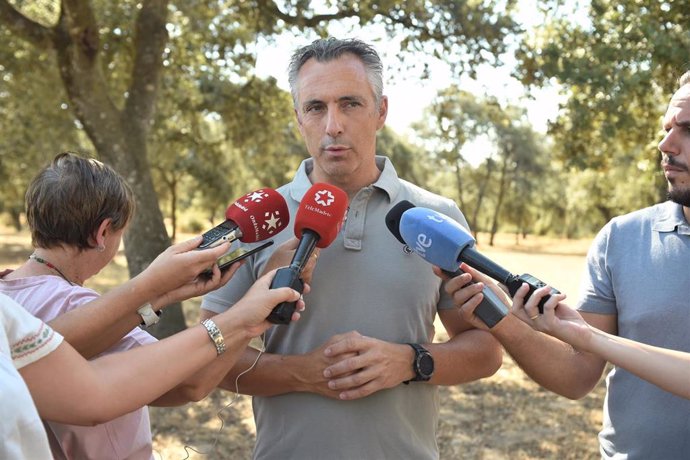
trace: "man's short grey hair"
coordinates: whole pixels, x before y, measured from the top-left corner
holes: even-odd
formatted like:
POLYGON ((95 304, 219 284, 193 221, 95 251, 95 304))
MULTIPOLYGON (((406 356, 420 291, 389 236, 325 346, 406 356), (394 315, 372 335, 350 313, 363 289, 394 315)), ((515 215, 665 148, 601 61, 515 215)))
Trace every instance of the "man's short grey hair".
POLYGON ((679 81, 679 87, 681 87, 687 84, 690 84, 690 70, 688 70, 682 75, 680 77, 678 81, 679 81))
POLYGON ((297 106, 297 82, 300 69, 309 59, 314 59, 318 62, 327 62, 338 58, 347 53, 351 53, 359 58, 365 66, 367 76, 373 91, 377 108, 379 106, 383 93, 383 82, 382 78, 383 66, 380 57, 373 47, 358 39, 338 39, 332 37, 324 39, 318 39, 310 44, 299 49, 292 56, 288 70, 288 76, 294 105, 297 106))

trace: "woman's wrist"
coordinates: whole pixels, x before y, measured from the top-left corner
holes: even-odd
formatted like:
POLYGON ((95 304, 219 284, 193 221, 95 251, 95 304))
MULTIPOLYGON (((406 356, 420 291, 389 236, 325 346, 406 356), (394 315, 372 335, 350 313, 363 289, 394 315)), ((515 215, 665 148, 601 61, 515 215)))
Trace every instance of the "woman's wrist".
POLYGON ((232 307, 228 310, 218 315, 213 316, 212 318, 223 337, 227 348, 243 344, 248 344, 254 336, 251 334, 250 329, 242 325, 240 319, 232 307))

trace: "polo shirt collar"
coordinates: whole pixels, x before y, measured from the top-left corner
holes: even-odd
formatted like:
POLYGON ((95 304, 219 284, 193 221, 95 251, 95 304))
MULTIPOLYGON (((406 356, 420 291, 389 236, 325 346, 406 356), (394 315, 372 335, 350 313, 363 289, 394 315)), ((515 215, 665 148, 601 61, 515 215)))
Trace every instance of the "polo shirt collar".
POLYGON ((653 223, 652 229, 659 232, 671 232, 676 231, 680 234, 686 235, 690 235, 690 225, 685 219, 683 212, 683 207, 679 204, 669 201, 667 201, 661 205, 660 210, 656 217, 656 219, 653 223))
MULTIPOLYGON (((379 178, 372 185, 387 193, 392 202, 400 191, 400 185, 397 173, 392 163, 387 157, 378 155, 375 158, 376 165, 381 172, 379 178)), ((308 176, 313 169, 313 158, 309 158, 302 161, 295 175, 290 192, 290 197, 299 203, 309 188, 313 185, 308 176)))

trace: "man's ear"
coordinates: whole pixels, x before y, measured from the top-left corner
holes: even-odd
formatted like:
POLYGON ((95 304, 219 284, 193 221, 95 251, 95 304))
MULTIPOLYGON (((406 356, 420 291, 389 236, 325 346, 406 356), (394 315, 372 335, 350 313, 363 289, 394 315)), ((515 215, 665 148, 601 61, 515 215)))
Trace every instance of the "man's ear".
POLYGON ((379 110, 377 125, 377 130, 383 128, 387 117, 388 107, 388 100, 387 96, 382 96, 380 102, 378 112, 379 110))
POLYGON ((298 130, 299 130, 301 135, 304 137, 303 126, 301 118, 299 112, 296 108, 293 108, 293 110, 295 114, 296 119, 298 123, 298 130))

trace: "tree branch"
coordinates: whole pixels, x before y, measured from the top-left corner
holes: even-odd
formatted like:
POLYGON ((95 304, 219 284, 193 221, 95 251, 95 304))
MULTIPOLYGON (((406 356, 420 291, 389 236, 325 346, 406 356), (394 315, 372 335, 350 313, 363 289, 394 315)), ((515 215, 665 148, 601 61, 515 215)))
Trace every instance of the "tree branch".
POLYGON ((63 0, 60 17, 53 34, 53 44, 57 55, 59 71, 70 101, 78 118, 84 126, 87 133, 100 153, 110 141, 103 132, 118 125, 119 121, 117 108, 110 100, 104 76, 99 64, 98 54, 100 49, 98 27, 95 16, 87 0, 63 0))
POLYGON ((6 0, 0 0, 0 22, 6 24, 12 33, 32 43, 37 46, 48 49, 51 45, 51 29, 29 19, 18 11, 6 0))
POLYGON ((273 0, 258 0, 259 7, 268 11, 274 16, 288 24, 297 26, 308 27, 314 27, 324 22, 357 16, 358 16, 359 12, 358 10, 352 8, 339 10, 337 13, 331 14, 321 14, 308 17, 302 16, 292 16, 280 10, 273 0))
POLYGON ((96 18, 89 2, 85 0, 62 0, 62 11, 65 15, 67 29, 65 29, 71 38, 71 42, 75 45, 81 54, 86 57, 93 64, 100 49, 100 38, 96 18))
POLYGON ((150 0, 144 2, 135 24, 135 55, 129 92, 123 115, 127 120, 135 120, 141 124, 142 133, 146 133, 149 124, 155 107, 155 100, 159 83, 159 78, 162 68, 162 57, 164 48, 168 38, 166 27, 168 0, 150 0))

